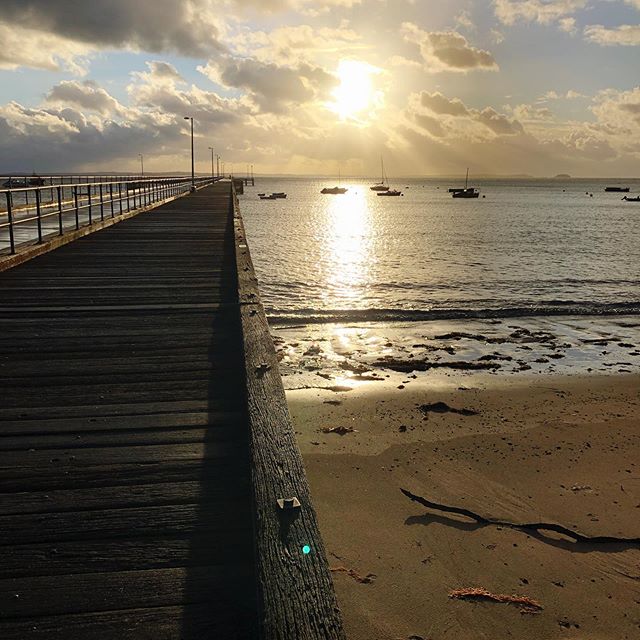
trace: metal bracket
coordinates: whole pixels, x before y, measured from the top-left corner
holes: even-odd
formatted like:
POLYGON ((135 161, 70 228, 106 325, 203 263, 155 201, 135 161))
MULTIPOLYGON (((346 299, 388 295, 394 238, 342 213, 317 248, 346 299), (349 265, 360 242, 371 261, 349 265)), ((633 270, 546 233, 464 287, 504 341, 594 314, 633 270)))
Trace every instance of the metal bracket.
POLYGON ((301 504, 297 497, 293 496, 294 497, 282 498, 278 499, 277 503, 280 509, 286 511, 293 510, 301 508, 301 504))

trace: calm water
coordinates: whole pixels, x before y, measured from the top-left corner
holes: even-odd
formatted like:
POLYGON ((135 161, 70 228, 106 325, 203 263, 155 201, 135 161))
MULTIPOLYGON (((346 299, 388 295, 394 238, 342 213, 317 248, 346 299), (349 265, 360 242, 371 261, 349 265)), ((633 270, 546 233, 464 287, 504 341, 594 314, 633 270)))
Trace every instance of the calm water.
POLYGON ((640 190, 640 180, 476 180, 473 185, 482 188, 479 200, 453 200, 446 188, 463 183, 440 179, 408 180, 391 185, 404 191, 404 197, 380 198, 368 188, 372 181, 342 179, 349 190, 345 195, 323 195, 318 192, 336 181, 285 178, 261 179, 239 199, 266 309, 273 322, 307 322, 333 320, 390 320, 498 316, 640 312, 640 203, 621 202, 622 194, 604 192, 605 185, 629 185, 633 196, 640 190), (287 200, 260 201, 257 192, 287 191, 287 200))

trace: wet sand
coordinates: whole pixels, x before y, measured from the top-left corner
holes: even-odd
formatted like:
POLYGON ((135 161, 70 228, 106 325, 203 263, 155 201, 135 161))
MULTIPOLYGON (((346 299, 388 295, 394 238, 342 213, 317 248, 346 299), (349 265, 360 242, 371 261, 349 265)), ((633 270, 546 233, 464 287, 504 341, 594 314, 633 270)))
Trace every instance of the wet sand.
MULTIPOLYGON (((364 359, 344 356, 341 362, 322 342, 292 335, 291 329, 279 333, 286 381, 295 381, 287 395, 307 470, 349 639, 560 638, 618 639, 640 637, 640 542, 586 542, 556 533, 497 526, 417 504, 401 492, 401 488, 432 502, 470 510, 486 518, 517 523, 553 523, 589 537, 640 538, 640 373, 595 374, 601 366, 592 358, 563 373, 523 371, 459 370, 430 369, 411 374, 379 366, 357 371, 364 359), (515 604, 451 599, 451 589, 481 587, 495 594, 528 596, 543 606, 539 613, 525 613, 515 604), (322 389, 300 384, 299 371, 323 353, 328 365, 307 372, 318 376, 322 389), (346 363, 357 372, 338 377, 335 362, 346 363), (344 435, 329 431, 339 426, 344 435)), ((391 357, 397 359, 397 343, 388 342, 391 357)), ((495 343, 485 342, 483 348, 491 353, 495 343)), ((555 335, 558 344, 567 338, 555 335)), ((475 352, 470 361, 483 357, 475 352)))

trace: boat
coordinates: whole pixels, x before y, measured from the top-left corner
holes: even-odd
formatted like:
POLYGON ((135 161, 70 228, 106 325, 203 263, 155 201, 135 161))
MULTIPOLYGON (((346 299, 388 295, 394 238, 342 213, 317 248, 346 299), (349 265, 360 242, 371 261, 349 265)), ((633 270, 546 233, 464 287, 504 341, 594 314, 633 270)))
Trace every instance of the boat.
POLYGON ((607 192, 620 192, 627 193, 630 191, 630 187, 617 187, 613 186, 615 187, 605 187, 604 191, 607 192))
POLYGON ((28 184, 31 186, 44 186, 45 184, 45 179, 35 175, 30 178, 29 177, 28 184))
POLYGON ((386 180, 384 170, 383 159, 381 155, 381 182, 377 183, 370 187, 370 190, 378 192, 389 192, 389 186, 385 184, 386 180))
POLYGON ((325 194, 344 194, 349 189, 336 186, 337 187, 326 188, 326 187, 321 190, 320 193, 325 194))
POLYGON ((276 198, 286 198, 287 196, 288 195, 284 192, 275 192, 270 195, 274 196, 276 198))
POLYGON ((449 192, 451 192, 453 198, 478 198, 480 194, 479 190, 472 187, 468 187, 468 179, 469 169, 467 169, 464 188, 449 189, 449 192))
POLYGON ((275 200, 278 198, 273 194, 269 194, 271 195, 261 195, 258 197, 262 200, 275 200))
POLYGON ((625 196, 621 199, 624 201, 631 202, 640 202, 640 196, 633 197, 629 197, 625 196))
POLYGON ((28 186, 28 182, 26 178, 10 178, 4 182, 2 186, 9 188, 24 188, 28 186))
MULTIPOLYGON (((320 193, 325 194, 343 194, 347 192, 348 188, 344 188, 339 186, 335 186, 330 188, 326 187, 321 190, 320 193)), ((338 183, 340 183, 340 171, 338 171, 338 183)))
POLYGON ((448 191, 450 193, 454 193, 464 191, 464 188, 449 188, 448 191))
POLYGON ((389 189, 386 191, 381 191, 377 193, 377 196, 402 196, 403 194, 401 191, 393 189, 389 189))

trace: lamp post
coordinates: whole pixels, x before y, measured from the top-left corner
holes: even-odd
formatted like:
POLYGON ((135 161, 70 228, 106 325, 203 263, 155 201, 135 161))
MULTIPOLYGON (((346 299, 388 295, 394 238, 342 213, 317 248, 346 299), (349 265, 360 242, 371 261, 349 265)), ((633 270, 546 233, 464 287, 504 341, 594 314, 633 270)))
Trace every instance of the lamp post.
POLYGON ((212 147, 208 147, 211 152, 211 172, 212 180, 214 177, 214 150, 212 147))
POLYGON ((144 169, 143 158, 143 154, 138 154, 140 160, 141 168, 141 176, 144 177, 144 169))
POLYGON ((185 116, 184 119, 186 120, 190 120, 191 142, 191 190, 192 192, 196 190, 195 183, 195 175, 194 152, 194 124, 193 117, 185 116))
POLYGON ((220 157, 217 153, 216 155, 216 176, 219 177, 220 177, 220 157))

